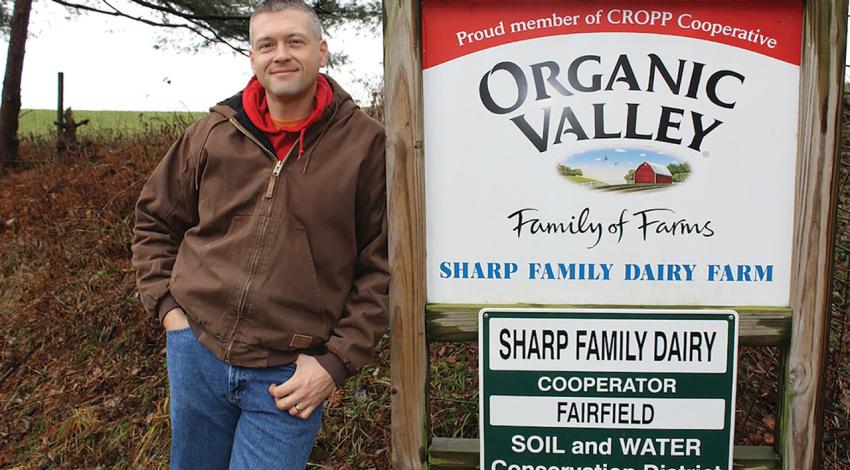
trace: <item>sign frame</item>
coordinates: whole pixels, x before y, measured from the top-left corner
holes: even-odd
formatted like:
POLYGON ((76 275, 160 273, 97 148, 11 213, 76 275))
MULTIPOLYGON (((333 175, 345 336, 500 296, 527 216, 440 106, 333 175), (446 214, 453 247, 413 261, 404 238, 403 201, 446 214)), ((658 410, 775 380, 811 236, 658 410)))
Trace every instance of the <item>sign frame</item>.
MULTIPOLYGON (((815 470, 820 460, 824 377, 832 278, 832 260, 837 187, 836 175, 845 64, 847 2, 835 0, 805 0, 800 89, 800 111, 794 228, 790 309, 727 306, 741 313, 741 343, 786 346, 787 353, 780 385, 782 403, 778 412, 779 435, 775 458, 760 452, 753 459, 768 468, 815 470)), ((391 279, 390 300, 392 411, 392 463, 396 469, 445 468, 468 468, 477 462, 466 457, 467 444, 431 438, 428 414, 428 341, 469 340, 477 328, 474 313, 484 305, 427 305, 425 293, 425 210, 423 149, 425 145, 422 109, 421 6, 418 0, 384 3, 385 82, 385 114, 387 147, 388 219, 391 279)))

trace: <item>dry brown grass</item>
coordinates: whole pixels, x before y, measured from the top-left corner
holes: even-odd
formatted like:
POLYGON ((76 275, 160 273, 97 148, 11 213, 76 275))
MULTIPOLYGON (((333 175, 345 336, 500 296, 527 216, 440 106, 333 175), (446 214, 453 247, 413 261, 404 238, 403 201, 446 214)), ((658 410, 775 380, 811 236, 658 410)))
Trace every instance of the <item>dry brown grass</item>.
POLYGON ((841 158, 838 171, 838 203, 836 217, 833 294, 830 327, 829 359, 824 412, 824 432, 823 455, 828 467, 836 470, 850 468, 850 95, 845 95, 842 130, 841 158))
MULTIPOLYGON (((129 259, 134 202, 149 172, 174 139, 180 128, 165 126, 145 135, 116 138, 85 147, 63 164, 25 164, 0 178, 0 421, 0 468, 167 468, 169 431, 163 331, 140 307, 129 259)), ((382 359, 333 395, 327 405, 325 425, 316 445, 313 468, 388 468, 389 396, 388 351, 384 340, 379 350, 382 359)), ((49 142, 28 142, 24 148, 25 159, 43 161, 52 154, 49 142)))
MULTIPOLYGON (((24 465, 29 468, 94 468, 107 462, 110 466, 147 468, 165 459, 162 442, 168 434, 163 412, 165 389, 161 335, 140 310, 129 263, 130 230, 134 200, 151 166, 174 135, 167 128, 143 140, 114 141, 85 148, 70 161, 57 165, 41 164, 18 170, 3 178, 0 193, 0 328, 3 340, 0 367, 0 466, 24 465), (146 445, 147 438, 158 432, 155 446, 146 445)), ((24 148, 29 156, 49 151, 32 144, 24 148)))

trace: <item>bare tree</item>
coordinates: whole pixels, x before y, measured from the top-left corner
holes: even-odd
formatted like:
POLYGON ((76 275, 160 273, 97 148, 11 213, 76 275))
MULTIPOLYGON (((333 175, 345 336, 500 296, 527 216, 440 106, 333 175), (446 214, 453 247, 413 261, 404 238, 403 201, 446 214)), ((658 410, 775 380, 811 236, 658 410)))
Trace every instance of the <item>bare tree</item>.
POLYGON ((15 0, 14 8, 10 26, 10 36, 5 75, 0 106, 0 171, 5 163, 7 165, 18 160, 18 147, 19 143, 17 137, 18 121, 21 104, 20 96, 21 82, 25 51, 25 46, 32 0, 15 0))

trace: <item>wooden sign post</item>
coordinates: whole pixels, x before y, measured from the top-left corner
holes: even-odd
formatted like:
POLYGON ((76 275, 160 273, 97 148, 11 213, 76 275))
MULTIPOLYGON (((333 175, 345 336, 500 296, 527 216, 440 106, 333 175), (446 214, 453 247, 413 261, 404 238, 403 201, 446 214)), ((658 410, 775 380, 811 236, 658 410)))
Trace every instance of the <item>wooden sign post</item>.
POLYGON ((393 463, 396 468, 474 468, 478 465, 477 440, 451 440, 429 435, 427 341, 475 341, 478 308, 532 305, 551 307, 602 306, 730 309, 738 312, 740 344, 787 346, 777 449, 736 447, 734 459, 745 468, 815 469, 819 459, 824 363, 829 309, 837 143, 844 68, 847 5, 836 1, 640 2, 633 0, 535 2, 426 0, 385 4, 385 76, 391 281, 393 463))

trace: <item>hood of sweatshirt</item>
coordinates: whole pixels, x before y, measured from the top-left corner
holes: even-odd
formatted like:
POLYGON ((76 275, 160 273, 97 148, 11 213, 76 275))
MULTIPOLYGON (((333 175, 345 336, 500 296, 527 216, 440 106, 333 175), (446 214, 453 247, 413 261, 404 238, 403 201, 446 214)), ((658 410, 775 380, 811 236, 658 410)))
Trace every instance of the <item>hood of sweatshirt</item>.
POLYGON ((303 143, 306 130, 320 119, 332 100, 333 92, 328 82, 323 75, 319 75, 316 81, 316 90, 312 109, 305 119, 290 127, 280 127, 275 124, 269 110, 266 91, 254 75, 242 93, 242 105, 250 121, 261 131, 267 135, 279 160, 285 159, 293 144, 297 141, 299 145, 296 159, 301 159, 304 150, 303 143))
MULTIPOLYGON (((314 122, 310 125, 305 127, 300 139, 300 151, 307 160, 304 167, 304 171, 306 174, 312 155, 312 151, 316 143, 330 126, 347 121, 359 108, 348 93, 343 89, 330 76, 319 74, 329 86, 331 95, 330 101, 314 122)), ((246 131, 271 154, 276 155, 275 147, 268 135, 253 122, 243 104, 243 90, 213 106, 210 111, 221 115, 229 120, 234 121, 246 131)))

